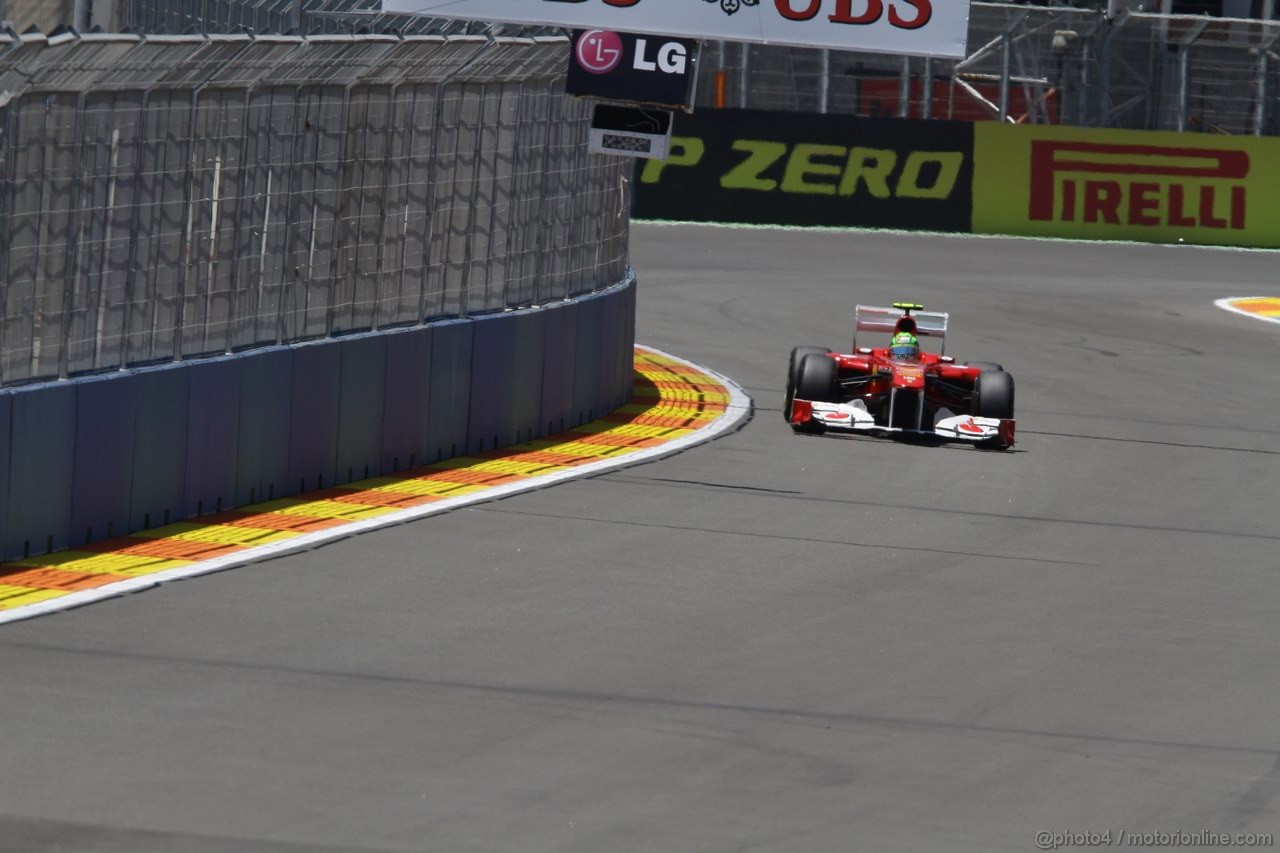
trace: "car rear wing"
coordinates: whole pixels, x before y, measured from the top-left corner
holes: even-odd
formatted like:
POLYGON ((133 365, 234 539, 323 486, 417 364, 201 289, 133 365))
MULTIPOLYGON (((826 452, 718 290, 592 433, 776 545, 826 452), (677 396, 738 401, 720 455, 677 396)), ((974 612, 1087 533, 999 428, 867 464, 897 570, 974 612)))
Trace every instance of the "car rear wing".
MULTIPOLYGON (((857 350, 857 333, 864 331, 882 332, 892 334, 895 330, 897 321, 903 317, 904 313, 903 309, 857 305, 855 311, 855 332, 852 349, 857 350)), ((935 337, 943 340, 941 352, 945 354, 945 341, 949 315, 944 312, 915 311, 910 314, 916 325, 915 334, 919 337, 935 337)), ((886 340, 882 345, 888 345, 886 340)))

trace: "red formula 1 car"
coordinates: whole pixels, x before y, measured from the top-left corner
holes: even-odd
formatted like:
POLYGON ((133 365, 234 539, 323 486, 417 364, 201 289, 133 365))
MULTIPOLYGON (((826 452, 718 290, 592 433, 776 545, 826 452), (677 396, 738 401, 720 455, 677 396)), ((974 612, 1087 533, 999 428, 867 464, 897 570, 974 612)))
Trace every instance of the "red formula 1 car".
POLYGON ((856 309, 853 353, 842 354, 818 347, 796 347, 791 353, 783 413, 795 432, 820 433, 831 430, 896 437, 911 437, 970 442, 980 447, 1006 449, 1014 445, 1014 381, 998 364, 983 362, 958 363, 944 352, 948 314, 923 311, 922 304, 894 303, 893 309, 858 305, 856 309), (895 346, 858 347, 857 333, 865 331, 892 333, 895 346), (935 354, 919 350, 917 337, 942 339, 942 352, 935 354))

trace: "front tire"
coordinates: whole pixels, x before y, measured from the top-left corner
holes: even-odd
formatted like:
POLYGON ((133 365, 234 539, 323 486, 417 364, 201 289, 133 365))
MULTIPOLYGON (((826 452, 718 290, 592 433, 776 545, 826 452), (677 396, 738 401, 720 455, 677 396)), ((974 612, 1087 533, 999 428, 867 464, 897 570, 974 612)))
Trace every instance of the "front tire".
MULTIPOLYGON (((801 358, 795 385, 795 396, 809 401, 828 402, 834 398, 837 369, 835 361, 826 353, 810 353, 801 358)), ((819 434, 825 431, 823 425, 812 420, 803 424, 792 424, 793 431, 800 433, 819 434)))
POLYGON ((801 360, 796 383, 795 396, 807 400, 825 402, 833 402, 837 373, 837 367, 834 359, 825 354, 808 354, 801 360))
POLYGON ((796 395, 795 390, 798 382, 801 363, 808 354, 825 354, 831 351, 826 348, 811 346, 798 346, 792 350, 789 361, 783 410, 784 417, 790 424, 792 404, 796 395))
POLYGON ((1002 371, 986 371, 980 374, 975 384, 971 410, 972 416, 1001 419, 1012 419, 1014 415, 1014 382, 1011 375, 1002 371))

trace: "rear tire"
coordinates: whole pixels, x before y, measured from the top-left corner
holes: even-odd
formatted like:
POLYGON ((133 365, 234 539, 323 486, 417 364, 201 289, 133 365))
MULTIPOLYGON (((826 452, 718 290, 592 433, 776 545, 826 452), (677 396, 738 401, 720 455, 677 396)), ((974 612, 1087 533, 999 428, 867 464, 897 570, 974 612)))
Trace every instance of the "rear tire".
POLYGON ((976 361, 971 361, 966 363, 968 367, 978 368, 983 371, 1003 372, 1004 370, 1002 365, 995 363, 976 361))
POLYGON ((1012 419, 1014 415, 1014 382, 1011 375, 1002 371, 986 371, 980 374, 975 384, 971 410, 972 416, 1001 419, 1012 419))
POLYGON ((827 348, 808 346, 800 346, 794 348, 791 353, 788 366, 786 389, 783 410, 784 417, 790 424, 792 404, 795 394, 801 363, 806 356, 812 354, 823 354, 831 352, 827 348))

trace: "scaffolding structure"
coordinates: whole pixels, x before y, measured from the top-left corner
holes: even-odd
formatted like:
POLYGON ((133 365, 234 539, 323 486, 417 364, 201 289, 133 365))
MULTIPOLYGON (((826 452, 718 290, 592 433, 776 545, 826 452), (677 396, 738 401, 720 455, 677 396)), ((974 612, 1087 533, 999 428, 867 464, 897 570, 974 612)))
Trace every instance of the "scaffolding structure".
POLYGON ((1155 130, 1182 130, 1229 134, 1280 135, 1280 22, 1128 13, 1109 19, 1103 11, 993 3, 972 3, 967 57, 957 61, 754 45, 715 43, 707 45, 700 73, 699 105, 912 118, 978 120, 1155 130))

